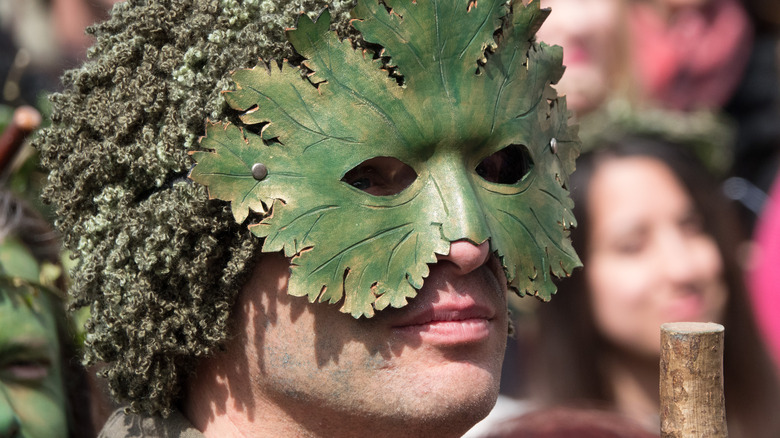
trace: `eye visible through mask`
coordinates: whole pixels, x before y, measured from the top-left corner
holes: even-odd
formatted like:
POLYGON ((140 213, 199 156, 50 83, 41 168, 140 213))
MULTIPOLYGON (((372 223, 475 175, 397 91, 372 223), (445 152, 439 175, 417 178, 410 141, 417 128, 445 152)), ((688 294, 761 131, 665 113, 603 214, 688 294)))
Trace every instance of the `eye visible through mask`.
POLYGON ((415 181, 417 177, 416 172, 408 165, 393 157, 376 157, 365 161, 346 173, 342 181, 358 189, 375 196, 388 196, 400 193, 415 181))
POLYGON ((496 152, 482 160, 479 165, 475 168, 475 172, 482 178, 487 181, 499 184, 514 184, 518 182, 526 175, 530 172, 533 167, 533 163, 528 150, 525 145, 510 145, 496 152))

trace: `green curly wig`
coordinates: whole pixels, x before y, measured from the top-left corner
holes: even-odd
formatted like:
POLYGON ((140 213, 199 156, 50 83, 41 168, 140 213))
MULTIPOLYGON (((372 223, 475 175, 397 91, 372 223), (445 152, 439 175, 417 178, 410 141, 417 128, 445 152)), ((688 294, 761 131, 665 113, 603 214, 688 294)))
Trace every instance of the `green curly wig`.
POLYGON ((339 36, 352 36, 347 17, 353 1, 295 0, 129 0, 114 7, 110 20, 89 30, 97 39, 83 67, 64 74, 65 92, 53 96, 53 126, 37 139, 43 165, 51 171, 43 198, 57 207, 58 223, 67 247, 80 257, 70 292, 76 306, 91 305, 92 316, 87 324, 86 363, 106 362, 103 373, 116 400, 129 401, 132 411, 167 415, 180 395, 183 379, 194 367, 199 357, 210 355, 228 337, 231 308, 262 242, 234 220, 226 203, 209 201, 205 188, 185 181, 193 162, 186 152, 196 146, 208 120, 227 120, 234 116, 224 103, 220 91, 230 87, 229 74, 236 69, 254 67, 260 59, 279 59, 295 56, 283 35, 302 10, 317 15, 328 3, 339 36))

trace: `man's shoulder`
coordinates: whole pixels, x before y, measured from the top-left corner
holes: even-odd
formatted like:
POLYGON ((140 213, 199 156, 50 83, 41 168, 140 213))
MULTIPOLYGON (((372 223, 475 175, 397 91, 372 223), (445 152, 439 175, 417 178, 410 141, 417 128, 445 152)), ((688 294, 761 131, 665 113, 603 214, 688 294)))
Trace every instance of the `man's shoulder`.
POLYGON ((178 411, 174 411, 166 418, 159 416, 144 416, 131 413, 126 413, 124 408, 119 408, 109 418, 100 433, 99 438, 150 438, 154 437, 175 438, 204 438, 203 434, 199 431, 178 411))

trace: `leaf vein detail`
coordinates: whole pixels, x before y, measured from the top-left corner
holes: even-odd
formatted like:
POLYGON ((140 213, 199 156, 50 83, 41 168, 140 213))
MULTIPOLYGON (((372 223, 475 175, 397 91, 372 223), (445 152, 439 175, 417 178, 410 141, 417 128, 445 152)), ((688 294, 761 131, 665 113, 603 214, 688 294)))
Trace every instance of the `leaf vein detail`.
POLYGON ((538 217, 534 209, 529 207, 529 210, 532 214, 534 218, 539 225, 539 226, 543 231, 548 240, 561 252, 565 254, 567 251, 562 248, 558 242, 551 236, 538 217))
POLYGON ((397 226, 384 230, 380 231, 369 236, 343 249, 331 257, 316 268, 311 271, 312 275, 318 272, 335 259, 343 256, 347 252, 378 238, 384 235, 395 231, 398 229, 406 226, 406 224, 401 225, 397 226))
MULTIPOLYGON (((400 247, 407 241, 414 231, 414 228, 405 235, 402 238, 393 248, 388 259, 386 266, 386 272, 390 272, 390 266, 392 263, 393 259, 397 253, 400 247)), ((411 225, 410 223, 406 223, 407 226, 411 225)))

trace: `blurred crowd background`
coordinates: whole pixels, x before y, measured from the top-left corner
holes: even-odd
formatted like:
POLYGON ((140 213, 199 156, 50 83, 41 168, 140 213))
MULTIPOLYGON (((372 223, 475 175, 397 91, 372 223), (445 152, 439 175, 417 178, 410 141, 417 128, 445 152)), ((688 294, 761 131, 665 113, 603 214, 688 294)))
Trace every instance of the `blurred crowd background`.
MULTIPOLYGON (((601 436, 654 436, 658 434, 658 326, 664 322, 687 319, 721 322, 726 328, 725 384, 730 435, 754 438, 780 436, 780 417, 772 414, 780 402, 777 380, 780 360, 780 168, 780 3, 775 0, 541 0, 542 6, 553 9, 536 39, 563 47, 566 72, 556 89, 564 95, 583 142, 583 155, 569 184, 575 200, 578 224, 572 239, 586 267, 559 282, 559 292, 549 304, 518 297, 510 298, 516 335, 510 342, 502 380, 502 397, 490 418, 471 431, 469 436, 601 436)), ((0 0, 0 188, 50 221, 55 220, 37 195, 44 177, 28 139, 48 121, 48 94, 58 91, 60 75, 84 61, 92 41, 85 28, 106 18, 115 0, 0 0)), ((93 428, 71 429, 70 436, 90 436, 112 409, 94 375, 96 370, 88 370, 93 428)), ((63 411, 72 412, 67 396, 60 401, 63 411)))

